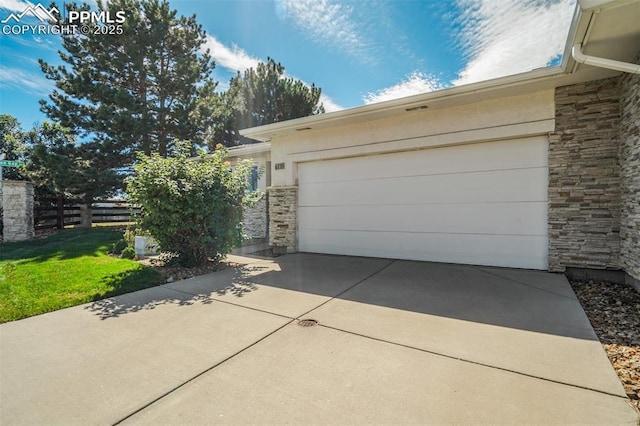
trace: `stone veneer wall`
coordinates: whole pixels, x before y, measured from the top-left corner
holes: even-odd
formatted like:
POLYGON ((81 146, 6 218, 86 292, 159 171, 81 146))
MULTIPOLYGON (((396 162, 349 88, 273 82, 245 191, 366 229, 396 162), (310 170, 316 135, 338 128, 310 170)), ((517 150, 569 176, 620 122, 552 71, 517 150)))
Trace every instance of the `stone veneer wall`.
MULTIPOLYGON (((621 185, 621 263, 624 270, 636 280, 636 287, 640 292, 640 74, 625 74, 621 79, 621 124, 620 139, 621 185)), ((635 62, 640 64, 640 52, 635 62)))
POLYGON ((18 181, 3 181, 3 238, 5 242, 14 241, 19 241, 34 238, 34 191, 32 182, 18 181))
POLYGON ((280 251, 288 253, 293 253, 297 251, 297 186, 284 186, 280 187, 272 187, 268 188, 269 217, 269 245, 280 251))
POLYGON ((247 209, 244 215, 243 222, 243 229, 245 234, 251 238, 262 239, 267 238, 267 198, 266 195, 259 201, 258 201, 254 207, 247 209))
POLYGON ((621 201, 620 184, 619 140, 620 132, 620 91, 619 78, 611 78, 557 88, 555 94, 556 114, 556 130, 549 136, 549 270, 561 272, 567 267, 602 269, 620 269, 620 205, 621 201))

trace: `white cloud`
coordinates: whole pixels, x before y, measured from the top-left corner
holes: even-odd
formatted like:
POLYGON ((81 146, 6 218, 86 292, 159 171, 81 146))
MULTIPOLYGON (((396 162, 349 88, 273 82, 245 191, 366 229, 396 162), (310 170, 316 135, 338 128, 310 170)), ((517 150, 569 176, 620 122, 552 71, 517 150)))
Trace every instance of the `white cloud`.
POLYGON ((372 60, 368 53, 368 45, 359 29, 358 21, 352 17, 354 11, 352 7, 329 0, 276 0, 276 11, 282 19, 291 21, 309 35, 314 40, 327 46, 343 50, 350 55, 367 62, 372 60))
POLYGON ((369 93, 363 97, 364 104, 368 104, 406 97, 412 95, 430 92, 443 88, 443 85, 436 77, 419 72, 414 72, 407 76, 404 81, 393 86, 369 93))
POLYGON ((328 96, 324 94, 321 94, 320 99, 320 101, 323 105, 326 113, 342 110, 345 108, 336 103, 328 96))
POLYGON ((0 66, 0 87, 3 88, 12 89, 20 91, 25 91, 37 95, 43 96, 49 94, 54 88, 54 83, 40 75, 24 71, 20 69, 10 67, 0 66))
POLYGON ((260 61, 259 59, 252 57, 242 49, 235 45, 230 48, 218 41, 215 37, 208 35, 205 43, 203 47, 204 49, 208 48, 212 57, 216 64, 233 71, 238 71, 242 72, 250 68, 255 68, 260 61))
POLYGON ((29 6, 33 6, 33 3, 27 1, 15 0, 0 0, 0 8, 9 10, 13 12, 22 12, 25 8, 29 6))
POLYGON ((459 35, 462 46, 470 59, 453 84, 458 85, 485 80, 527 71, 545 66, 563 51, 575 4, 575 0, 539 1, 507 0, 459 0, 459 5, 463 12, 459 20, 461 31, 459 35))

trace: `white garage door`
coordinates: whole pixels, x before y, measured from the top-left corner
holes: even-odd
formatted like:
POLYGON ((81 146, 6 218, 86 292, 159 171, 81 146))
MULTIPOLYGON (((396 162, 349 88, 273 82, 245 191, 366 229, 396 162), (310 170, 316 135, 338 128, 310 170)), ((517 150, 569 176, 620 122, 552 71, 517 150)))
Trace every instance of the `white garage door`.
POLYGON ((298 164, 299 204, 299 247, 300 251, 339 254, 540 269, 547 269, 547 136, 529 138, 333 160, 302 163, 298 164))

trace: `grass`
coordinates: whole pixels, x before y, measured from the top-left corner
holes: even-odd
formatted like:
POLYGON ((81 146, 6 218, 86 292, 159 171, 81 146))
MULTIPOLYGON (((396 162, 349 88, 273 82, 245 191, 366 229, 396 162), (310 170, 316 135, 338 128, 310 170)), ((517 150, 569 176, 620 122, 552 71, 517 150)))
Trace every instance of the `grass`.
POLYGON ((98 228, 65 230, 43 239, 12 243, 0 243, 0 323, 15 320, 145 288, 160 284, 162 280, 157 272, 134 261, 114 258, 107 254, 108 248, 116 241, 122 237, 122 233, 105 227, 98 228))

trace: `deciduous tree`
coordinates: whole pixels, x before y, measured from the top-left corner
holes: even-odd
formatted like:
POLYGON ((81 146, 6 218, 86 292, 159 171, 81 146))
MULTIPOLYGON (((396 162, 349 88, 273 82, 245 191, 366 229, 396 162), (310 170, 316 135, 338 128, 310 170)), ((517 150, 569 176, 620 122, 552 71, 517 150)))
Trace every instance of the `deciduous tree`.
POLYGON ((209 155, 202 154, 196 159, 190 158, 191 146, 186 143, 178 145, 175 157, 163 158, 156 153, 149 156, 140 153, 139 161, 134 167, 134 174, 127 179, 127 193, 131 201, 141 207, 140 224, 143 229, 149 231, 158 242, 162 250, 177 253, 179 262, 186 266, 202 265, 209 257, 217 261, 243 240, 241 221, 245 208, 257 200, 262 194, 248 191, 252 162, 248 160, 241 161, 232 168, 226 159, 228 151, 220 145, 209 155))

